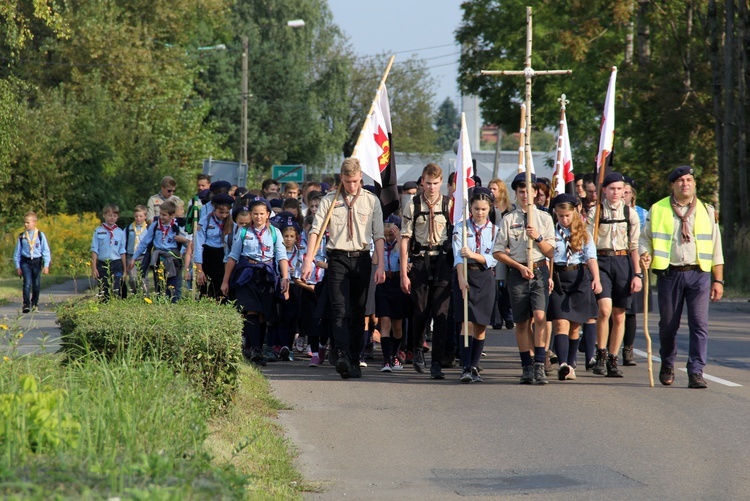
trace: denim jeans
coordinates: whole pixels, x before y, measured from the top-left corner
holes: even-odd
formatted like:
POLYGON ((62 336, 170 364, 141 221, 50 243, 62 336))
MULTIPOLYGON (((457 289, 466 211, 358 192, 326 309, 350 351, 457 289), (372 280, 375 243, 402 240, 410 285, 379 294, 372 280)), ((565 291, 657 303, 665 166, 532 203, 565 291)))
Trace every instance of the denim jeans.
POLYGON ((23 279, 23 307, 37 306, 39 300, 41 280, 42 262, 42 258, 31 259, 22 257, 20 263, 23 279))

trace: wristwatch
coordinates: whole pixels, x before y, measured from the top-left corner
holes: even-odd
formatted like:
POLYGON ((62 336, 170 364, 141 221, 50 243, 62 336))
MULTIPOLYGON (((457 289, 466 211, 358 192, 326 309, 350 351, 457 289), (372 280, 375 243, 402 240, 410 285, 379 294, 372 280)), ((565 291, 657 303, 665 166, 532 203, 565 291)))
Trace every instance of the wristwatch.
POLYGON ((535 242, 540 243, 543 241, 543 237, 542 235, 538 235, 540 236, 535 239, 534 238, 535 242))
POLYGON ((723 287, 725 284, 724 280, 714 279, 713 281, 714 283, 718 283, 722 285, 723 287))
POLYGON ((635 273, 634 276, 639 278, 642 279, 644 278, 644 274, 642 273, 635 273))

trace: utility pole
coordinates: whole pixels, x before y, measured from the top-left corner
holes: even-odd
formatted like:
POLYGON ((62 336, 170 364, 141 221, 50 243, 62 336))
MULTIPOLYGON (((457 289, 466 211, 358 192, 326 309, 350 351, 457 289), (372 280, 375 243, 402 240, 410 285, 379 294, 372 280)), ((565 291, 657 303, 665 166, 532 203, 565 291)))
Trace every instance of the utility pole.
POLYGON ((242 42, 243 47, 242 58, 242 97, 241 120, 241 135, 240 158, 240 164, 247 164, 248 158, 247 159, 248 119, 248 101, 249 97, 248 90, 248 38, 243 35, 242 42))

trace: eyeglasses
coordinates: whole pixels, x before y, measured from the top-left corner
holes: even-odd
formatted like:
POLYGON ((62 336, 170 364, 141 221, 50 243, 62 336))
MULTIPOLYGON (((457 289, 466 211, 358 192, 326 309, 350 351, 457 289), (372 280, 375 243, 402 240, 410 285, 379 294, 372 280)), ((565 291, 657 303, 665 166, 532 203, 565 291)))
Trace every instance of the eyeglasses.
POLYGON ((166 192, 171 193, 175 192, 176 189, 167 189, 166 192))

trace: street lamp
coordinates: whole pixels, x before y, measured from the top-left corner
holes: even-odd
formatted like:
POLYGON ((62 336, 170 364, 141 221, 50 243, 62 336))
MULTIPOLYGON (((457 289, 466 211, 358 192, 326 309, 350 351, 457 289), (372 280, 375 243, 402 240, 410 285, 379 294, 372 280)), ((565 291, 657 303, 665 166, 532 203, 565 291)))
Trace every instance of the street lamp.
MULTIPOLYGON (((249 45, 247 36, 243 36, 242 41, 243 48, 242 57, 242 98, 241 121, 241 152, 240 165, 248 163, 247 153, 248 99, 249 101, 248 86, 248 51, 249 45)), ((301 18, 287 21, 286 26, 293 28, 300 28, 305 26, 305 21, 301 18)))

